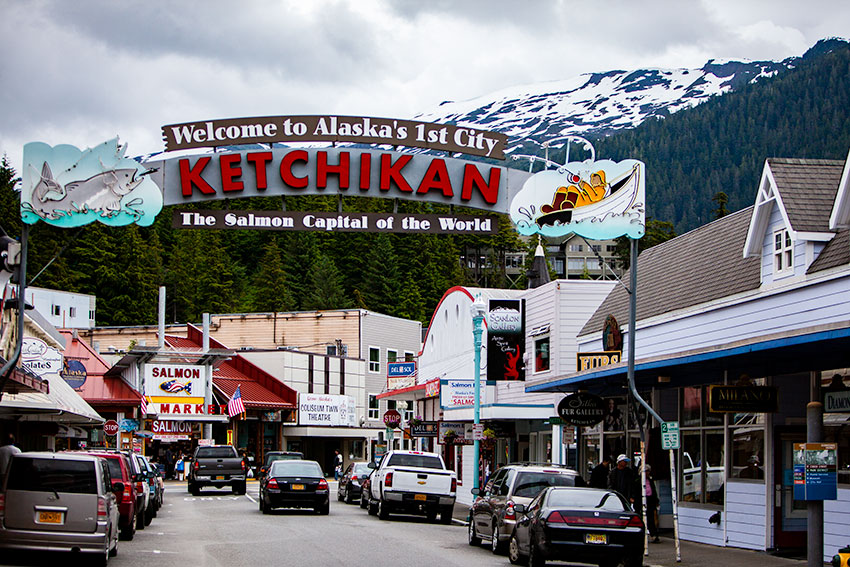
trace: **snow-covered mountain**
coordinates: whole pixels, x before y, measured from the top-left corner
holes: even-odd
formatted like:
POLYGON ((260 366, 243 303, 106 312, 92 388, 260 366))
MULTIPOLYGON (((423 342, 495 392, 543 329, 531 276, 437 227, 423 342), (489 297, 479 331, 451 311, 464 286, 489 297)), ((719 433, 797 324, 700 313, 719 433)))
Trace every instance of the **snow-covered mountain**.
POLYGON ((649 117, 666 115, 698 105, 711 97, 793 68, 799 59, 795 57, 780 62, 766 61, 725 61, 711 60, 700 69, 648 69, 587 74, 572 79, 508 88, 464 102, 445 101, 433 110, 415 116, 417 120, 442 123, 452 123, 505 133, 510 137, 509 153, 522 147, 523 151, 532 150, 545 141, 568 135, 592 135, 637 126, 649 117))

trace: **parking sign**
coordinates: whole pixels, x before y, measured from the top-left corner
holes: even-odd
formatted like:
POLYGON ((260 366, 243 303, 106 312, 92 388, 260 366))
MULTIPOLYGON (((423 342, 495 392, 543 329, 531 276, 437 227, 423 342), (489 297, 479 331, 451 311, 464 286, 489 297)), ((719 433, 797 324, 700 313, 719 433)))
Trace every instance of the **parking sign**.
POLYGON ((662 450, 677 450, 680 448, 679 421, 673 421, 671 422, 665 422, 661 424, 661 434, 662 450))

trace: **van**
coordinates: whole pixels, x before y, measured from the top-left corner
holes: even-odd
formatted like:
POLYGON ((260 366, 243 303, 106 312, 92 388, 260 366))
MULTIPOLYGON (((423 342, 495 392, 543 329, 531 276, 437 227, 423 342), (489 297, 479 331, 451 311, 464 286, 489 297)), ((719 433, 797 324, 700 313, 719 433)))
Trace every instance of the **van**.
POLYGON ((82 454, 32 452, 17 454, 11 459, 0 497, 0 550, 65 551, 89 554, 93 557, 93 564, 106 565, 110 556, 117 554, 119 530, 119 512, 115 492, 122 492, 124 487, 122 482, 113 483, 106 462, 101 458, 82 454))

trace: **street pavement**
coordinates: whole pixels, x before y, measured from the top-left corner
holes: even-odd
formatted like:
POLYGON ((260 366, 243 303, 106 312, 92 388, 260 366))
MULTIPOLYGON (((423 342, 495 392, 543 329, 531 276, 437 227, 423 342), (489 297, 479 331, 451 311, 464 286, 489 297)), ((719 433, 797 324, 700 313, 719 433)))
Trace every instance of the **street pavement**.
MULTIPOLYGON (((133 541, 119 541, 119 555, 109 561, 111 567, 154 565, 158 567, 255 566, 311 566, 368 565, 372 567, 509 567, 508 557, 494 555, 484 546, 477 548, 468 546, 466 524, 467 507, 457 504, 452 525, 429 522, 421 517, 393 515, 388 521, 383 521, 354 505, 336 501, 336 482, 331 482, 331 508, 329 516, 316 515, 311 511, 284 510, 265 516, 258 510, 258 484, 250 481, 247 494, 236 496, 225 490, 204 490, 198 498, 187 493, 185 482, 169 481, 166 485, 165 501, 157 517, 145 530, 137 532, 133 541)), ((663 543, 651 546, 644 564, 650 567, 733 567, 748 565, 763 567, 803 567, 804 562, 774 557, 763 553, 713 547, 682 542, 682 563, 677 563, 672 539, 665 537, 663 543)), ((0 554, 0 563, 7 565, 42 565, 47 566, 84 564, 63 554, 0 554)))

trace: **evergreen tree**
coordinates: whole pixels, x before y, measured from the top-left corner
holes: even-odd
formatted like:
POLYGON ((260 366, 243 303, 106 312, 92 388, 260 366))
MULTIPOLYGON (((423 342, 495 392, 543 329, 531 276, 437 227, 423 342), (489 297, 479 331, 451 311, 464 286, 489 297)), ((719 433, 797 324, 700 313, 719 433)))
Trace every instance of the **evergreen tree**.
POLYGON ((398 307, 398 298, 401 287, 399 264, 393 248, 392 236, 388 234, 378 234, 374 240, 371 248, 362 262, 362 289, 358 290, 363 303, 367 309, 380 313, 391 314, 396 314, 398 307))
POLYGON ((319 253, 313 265, 309 271, 308 278, 312 285, 305 298, 303 308, 305 310, 317 310, 340 309, 349 307, 350 303, 344 294, 341 275, 332 259, 323 253, 319 253))
POLYGON ((260 262, 260 266, 253 279, 251 288, 248 293, 247 311, 290 311, 293 301, 287 283, 280 249, 275 238, 271 238, 264 248, 263 256, 260 262))

